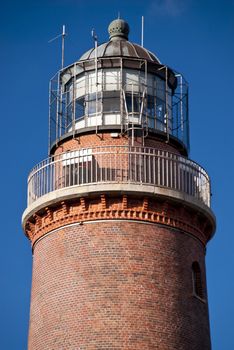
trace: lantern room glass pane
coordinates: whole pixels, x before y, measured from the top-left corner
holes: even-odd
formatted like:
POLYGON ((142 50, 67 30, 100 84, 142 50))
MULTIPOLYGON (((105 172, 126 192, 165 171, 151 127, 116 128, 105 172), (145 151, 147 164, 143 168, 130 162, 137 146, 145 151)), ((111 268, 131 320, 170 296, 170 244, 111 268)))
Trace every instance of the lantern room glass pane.
POLYGON ((74 70, 70 69, 62 77, 58 74, 51 80, 50 89, 50 134, 51 144, 67 132, 70 132, 73 127, 77 129, 91 125, 108 125, 128 123, 127 113, 134 113, 134 123, 142 123, 142 127, 148 127, 155 130, 169 134, 181 141, 189 149, 189 143, 188 98, 188 84, 180 74, 176 74, 177 80, 177 85, 176 90, 172 91, 169 84, 166 84, 162 76, 150 73, 145 73, 144 69, 140 70, 125 68, 121 70, 120 68, 107 68, 99 69, 97 77, 95 70, 78 73, 74 75, 74 70), (116 117, 111 119, 111 113, 116 117))
POLYGON ((110 91, 116 90, 120 90, 120 70, 118 69, 105 69, 102 74, 102 82, 103 90, 110 91))

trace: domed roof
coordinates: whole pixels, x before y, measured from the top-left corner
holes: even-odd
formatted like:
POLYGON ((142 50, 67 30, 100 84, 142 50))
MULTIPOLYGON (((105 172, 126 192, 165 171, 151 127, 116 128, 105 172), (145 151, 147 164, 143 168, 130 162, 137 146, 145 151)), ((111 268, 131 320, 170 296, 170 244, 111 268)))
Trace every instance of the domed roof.
MULTIPOLYGON (((97 51, 97 58, 106 57, 127 57, 145 59, 148 61, 156 63, 161 64, 158 58, 152 53, 150 51, 139 45, 128 41, 128 34, 130 30, 128 23, 121 19, 116 19, 110 23, 108 29, 110 37, 110 40, 98 46, 97 51)), ((81 56, 79 60, 81 61, 85 60, 94 59, 95 57, 95 48, 92 48, 81 56)))

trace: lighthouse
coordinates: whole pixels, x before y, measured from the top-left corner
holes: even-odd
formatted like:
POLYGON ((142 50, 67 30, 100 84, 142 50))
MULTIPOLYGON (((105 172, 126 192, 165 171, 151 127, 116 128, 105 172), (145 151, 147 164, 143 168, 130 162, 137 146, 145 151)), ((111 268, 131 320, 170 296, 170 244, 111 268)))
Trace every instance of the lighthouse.
POLYGON ((198 164, 189 158, 188 84, 182 74, 163 64, 157 56, 142 46, 129 41, 130 27, 123 19, 116 19, 108 26, 109 40, 99 46, 95 37, 95 46, 85 53, 74 63, 61 69, 50 81, 49 104, 49 156, 33 168, 28 177, 28 203, 22 219, 24 231, 31 242, 33 255, 33 269, 28 350, 52 350, 155 350, 211 350, 205 264, 206 244, 213 236, 215 229, 215 218, 210 206, 210 180, 206 171, 198 164))

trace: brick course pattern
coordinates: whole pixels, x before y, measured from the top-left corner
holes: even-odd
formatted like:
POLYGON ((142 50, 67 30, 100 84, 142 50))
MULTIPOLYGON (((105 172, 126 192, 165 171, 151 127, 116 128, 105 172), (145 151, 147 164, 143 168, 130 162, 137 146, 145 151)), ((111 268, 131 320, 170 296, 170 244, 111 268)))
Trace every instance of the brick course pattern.
POLYGON ((136 197, 129 195, 113 196, 101 194, 93 198, 87 197, 82 197, 69 201, 58 202, 56 205, 43 209, 28 220, 25 225, 25 231, 32 243, 32 245, 46 233, 62 226, 78 222, 84 222, 96 220, 111 219, 121 219, 157 223, 171 227, 180 229, 193 235, 205 245, 211 237, 213 229, 208 218, 202 213, 188 207, 179 205, 175 203, 153 197, 136 197))
MULTIPOLYGON (((111 137, 111 133, 108 132, 96 134, 88 134, 73 138, 68 140, 64 140, 64 142, 56 148, 54 154, 58 154, 75 149, 103 146, 122 146, 131 144, 131 140, 127 136, 123 136, 119 135, 116 139, 111 137)), ((147 137, 144 141, 144 147, 152 147, 156 149, 164 150, 173 153, 180 154, 176 148, 165 142, 162 142, 154 138, 147 137)), ((134 146, 137 147, 143 146, 142 141, 142 137, 134 138, 134 146)))
MULTIPOLYGON (((34 247, 33 272, 29 340, 29 350, 152 350, 210 350, 208 311, 207 303, 193 295, 192 264, 195 260, 200 264, 205 298, 206 300, 205 247, 199 240, 182 231, 152 223, 107 220, 61 227, 49 233, 37 242, 34 247)), ((104 197, 101 205, 106 206, 104 197)))
MULTIPOLYGON (((101 193, 92 195, 88 193, 84 196, 57 202, 49 206, 46 202, 44 207, 28 219, 24 227, 26 234, 31 241, 34 255, 28 350, 192 350, 210 350, 210 343, 205 268, 205 247, 213 232, 213 225, 208 216, 192 207, 182 205, 171 198, 124 193, 101 193), (195 294, 192 265, 195 261, 199 263, 201 271, 202 299, 195 294)), ((63 141, 62 145, 58 145, 55 154, 75 149, 101 146, 128 145, 131 140, 124 136, 114 138, 107 132, 96 135, 92 134, 82 135, 73 139, 63 141)), ((144 146, 180 154, 178 150, 171 145, 147 136, 144 146)), ((134 146, 142 146, 142 137, 134 140, 134 146)), ((120 161, 125 162, 124 157, 120 157, 120 161)))

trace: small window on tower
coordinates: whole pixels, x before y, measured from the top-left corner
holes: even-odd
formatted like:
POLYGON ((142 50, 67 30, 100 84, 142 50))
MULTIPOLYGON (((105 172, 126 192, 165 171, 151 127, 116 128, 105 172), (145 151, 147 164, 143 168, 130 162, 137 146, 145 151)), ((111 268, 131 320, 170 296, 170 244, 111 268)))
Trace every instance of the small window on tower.
POLYGON ((194 295, 204 300, 204 293, 202 279, 201 271, 199 263, 196 260, 192 265, 192 273, 193 287, 193 291, 194 295))

